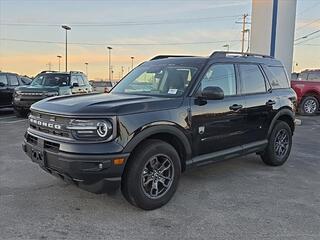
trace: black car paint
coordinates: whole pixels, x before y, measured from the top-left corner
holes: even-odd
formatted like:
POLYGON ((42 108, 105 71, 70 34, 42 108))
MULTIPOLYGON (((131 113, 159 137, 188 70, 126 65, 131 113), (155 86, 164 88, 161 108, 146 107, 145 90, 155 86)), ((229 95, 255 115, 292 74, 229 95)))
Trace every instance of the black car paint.
POLYGON ((22 81, 20 76, 19 75, 14 73, 10 73, 0 72, 0 75, 2 75, 6 76, 8 84, 9 85, 4 86, 0 86, 0 108, 12 107, 13 95, 15 89, 20 86, 26 85, 24 81, 22 81), (8 79, 8 75, 15 76, 18 80, 18 84, 20 85, 12 85, 9 78, 8 79))
MULTIPOLYGON (((243 63, 282 65, 276 60, 253 58, 239 58, 190 58, 172 59, 155 60, 155 62, 175 62, 182 63, 196 60, 200 67, 200 71, 191 83, 183 96, 174 98, 112 93, 108 94, 94 94, 74 96, 63 96, 46 99, 32 105, 31 111, 58 116, 62 116, 69 119, 89 119, 116 116, 117 120, 117 137, 111 142, 88 143, 79 141, 75 142, 67 139, 62 140, 57 137, 35 131, 29 127, 26 135, 30 134, 44 141, 49 140, 58 144, 60 154, 70 154, 75 159, 81 155, 87 156, 86 163, 97 162, 94 157, 99 156, 109 159, 109 155, 116 156, 126 155, 126 160, 137 145, 149 137, 154 136, 172 141, 178 149, 183 162, 183 169, 189 166, 198 165, 216 160, 238 156, 252 152, 258 152, 263 150, 267 143, 267 137, 276 119, 284 115, 293 123, 294 119, 293 113, 295 94, 291 88, 274 90, 270 89, 266 93, 248 95, 242 94, 241 83, 237 75, 237 95, 228 97, 221 100, 205 100, 200 103, 197 94, 198 83, 209 66, 216 63, 230 63, 234 64, 243 63), (239 109, 233 107, 242 105, 239 109), (201 132, 202 127, 205 131, 201 132)), ((109 176, 114 177, 112 168, 104 169, 104 177, 99 178, 95 172, 87 172, 88 176, 97 176, 97 181, 109 176)), ((61 174, 66 174, 77 180, 77 176, 69 166, 64 169, 59 169, 61 174)), ((25 139, 24 146, 26 153, 30 152, 34 146, 25 139)), ((55 161, 62 161, 58 154, 55 161)), ((117 177, 121 178, 120 172, 117 177)), ((154 64, 149 62, 145 64, 154 64)))

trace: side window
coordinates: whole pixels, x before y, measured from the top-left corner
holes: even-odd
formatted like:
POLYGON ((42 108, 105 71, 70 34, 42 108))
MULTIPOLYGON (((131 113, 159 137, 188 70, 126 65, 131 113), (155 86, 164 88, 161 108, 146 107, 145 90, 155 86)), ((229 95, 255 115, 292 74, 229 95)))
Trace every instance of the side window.
POLYGON ((308 80, 313 81, 320 81, 320 72, 310 72, 308 76, 308 80))
POLYGON ((76 83, 80 85, 78 81, 78 80, 77 76, 73 75, 72 74, 70 83, 71 87, 74 83, 76 83))
POLYGON ((79 75, 77 76, 78 80, 79 86, 84 86, 85 84, 85 83, 81 75, 79 75))
POLYGON ((8 82, 7 78, 5 74, 0 74, 0 83, 3 83, 6 87, 8 84, 8 82))
POLYGON ((307 72, 303 72, 298 75, 298 80, 307 80, 308 77, 308 73, 307 72))
POLYGON ((240 64, 239 67, 240 74, 242 85, 242 93, 245 94, 259 93, 266 92, 266 88, 265 81, 264 77, 258 65, 250 64, 240 64))
POLYGON ((285 88, 289 88, 290 87, 289 84, 285 71, 283 67, 273 66, 266 66, 267 70, 266 73, 271 85, 273 89, 285 88))
POLYGON ((220 87, 224 92, 224 96, 229 96, 236 95, 236 84, 235 69, 233 64, 213 64, 209 69, 202 80, 200 89, 202 90, 207 87, 212 86, 220 87))
POLYGON ((19 84, 17 77, 17 76, 9 74, 6 76, 8 76, 8 80, 9 80, 11 86, 18 86, 19 84))

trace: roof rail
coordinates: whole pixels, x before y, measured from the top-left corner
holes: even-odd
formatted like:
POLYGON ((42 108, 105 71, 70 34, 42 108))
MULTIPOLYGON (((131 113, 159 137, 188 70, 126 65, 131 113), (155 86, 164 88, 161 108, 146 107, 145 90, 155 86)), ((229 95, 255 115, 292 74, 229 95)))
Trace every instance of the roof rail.
POLYGON ((53 73, 58 71, 50 70, 43 70, 45 71, 41 71, 40 74, 47 73, 53 73))
POLYGON ((186 55, 160 55, 156 56, 151 59, 150 60, 150 61, 162 59, 168 58, 172 58, 187 57, 194 57, 196 56, 186 55))
POLYGON ((260 54, 250 53, 242 52, 238 52, 222 51, 217 51, 213 52, 210 56, 210 58, 223 57, 225 57, 230 54, 231 55, 237 55, 249 57, 248 56, 256 57, 269 58, 273 58, 272 56, 260 54))
POLYGON ((83 74, 83 72, 79 71, 70 71, 70 73, 76 74, 80 73, 83 74))

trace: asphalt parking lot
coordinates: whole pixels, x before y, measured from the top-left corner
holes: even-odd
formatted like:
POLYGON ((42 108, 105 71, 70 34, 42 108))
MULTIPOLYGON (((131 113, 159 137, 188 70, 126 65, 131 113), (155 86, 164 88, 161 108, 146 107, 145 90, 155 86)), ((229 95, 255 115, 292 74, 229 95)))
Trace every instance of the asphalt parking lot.
POLYGON ((0 110, 0 239, 196 239, 320 239, 320 116, 310 117, 299 117, 302 121, 302 125, 297 127, 294 137, 294 143, 291 155, 287 163, 281 167, 269 167, 263 164, 259 157, 253 154, 245 157, 230 160, 190 170, 183 174, 177 193, 169 203, 160 209, 152 211, 143 211, 128 204, 119 191, 114 195, 97 195, 86 192, 53 177, 46 173, 28 159, 21 149, 22 138, 27 125, 25 119, 17 119, 10 110, 0 110))

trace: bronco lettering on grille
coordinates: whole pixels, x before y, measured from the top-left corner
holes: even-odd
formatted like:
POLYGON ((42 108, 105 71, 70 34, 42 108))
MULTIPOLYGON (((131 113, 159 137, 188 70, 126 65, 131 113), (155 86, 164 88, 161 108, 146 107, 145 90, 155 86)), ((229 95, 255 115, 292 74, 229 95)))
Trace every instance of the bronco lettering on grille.
POLYGON ((36 125, 50 128, 60 130, 62 128, 61 125, 58 124, 45 122, 31 118, 30 117, 30 122, 36 124, 36 125))

